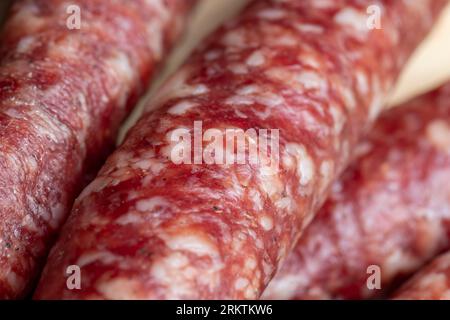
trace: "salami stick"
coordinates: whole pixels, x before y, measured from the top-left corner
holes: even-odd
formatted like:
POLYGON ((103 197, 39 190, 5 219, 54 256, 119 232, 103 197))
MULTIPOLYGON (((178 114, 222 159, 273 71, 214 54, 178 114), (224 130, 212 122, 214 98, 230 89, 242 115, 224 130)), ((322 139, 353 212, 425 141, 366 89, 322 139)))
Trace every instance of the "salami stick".
POLYGON ((178 36, 192 1, 180 0, 131 1, 75 0, 70 2, 59 0, 19 0, 14 3, 3 31, 0 54, 0 292, 0 298, 19 298, 25 295, 40 269, 57 231, 69 212, 74 199, 81 190, 85 174, 97 168, 113 145, 118 127, 145 88, 158 63, 163 57, 168 47, 178 36))
POLYGON ((383 101, 410 53, 430 28, 444 1, 275 1, 263 0, 253 2, 240 16, 217 31, 169 81, 121 146, 109 159, 94 182, 84 191, 75 204, 72 215, 50 257, 35 298, 149 299, 185 298, 194 299, 257 299, 326 197, 329 185, 346 165, 356 142, 382 108, 383 101), (227 160, 239 155, 234 146, 223 143, 228 130, 243 132, 247 156, 243 164, 227 160), (381 16, 379 29, 367 26, 367 7, 374 4, 381 16), (255 149, 268 151, 257 157, 252 156, 255 149), (79 278, 80 290, 71 290, 79 278), (67 269, 71 265, 74 271, 67 276, 67 269))
POLYGON ((392 286, 415 271, 430 259, 446 248, 450 249, 450 137, 450 83, 437 90, 387 112, 380 117, 370 135, 359 146, 360 153, 355 162, 334 185, 331 195, 314 220, 300 239, 295 249, 268 287, 263 296, 267 299, 356 299, 380 297, 386 294, 392 286), (381 286, 376 287, 376 279, 372 275, 379 276, 381 286))
POLYGON ((404 300, 450 300, 450 252, 449 252, 436 258, 405 284, 400 289, 394 296, 393 299, 404 300))

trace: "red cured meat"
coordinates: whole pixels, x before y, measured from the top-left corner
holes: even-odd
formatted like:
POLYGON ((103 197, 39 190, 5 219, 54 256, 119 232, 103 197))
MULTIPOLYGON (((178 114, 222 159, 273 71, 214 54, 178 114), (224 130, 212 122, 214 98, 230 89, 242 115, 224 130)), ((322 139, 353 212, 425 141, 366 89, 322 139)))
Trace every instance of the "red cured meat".
POLYGON ((400 290, 392 297, 399 300, 450 300, 450 252, 448 252, 435 259, 427 266, 400 288, 400 290))
MULTIPOLYGON (((354 145, 382 109, 383 101, 410 53, 431 27, 445 1, 328 1, 256 0, 238 17, 215 32, 165 86, 158 97, 148 106, 148 111, 130 132, 122 146, 111 156, 95 180, 77 200, 70 218, 50 256, 35 297, 39 299, 157 299, 178 298, 201 299, 247 299, 258 298, 326 197, 331 183, 347 164, 354 145), (192 128, 196 120, 202 121, 204 131, 214 128, 223 133, 227 128, 280 130, 280 164, 279 169, 249 162, 240 165, 174 164, 171 157, 175 151, 170 138, 177 129, 192 128), (376 3, 382 13, 382 29, 367 29, 367 7, 376 3), (76 264, 81 270, 81 290, 67 289, 66 269, 76 264)), ((249 148, 256 144, 254 139, 247 137, 249 148)))
POLYGON ((131 1, 77 0, 73 1, 53 0, 20 0, 14 2, 1 37, 0 64, 0 294, 0 298, 19 298, 27 294, 40 269, 57 232, 69 212, 75 197, 82 188, 84 176, 97 168, 113 145, 119 125, 134 105, 169 46, 181 32, 184 20, 193 1, 179 0, 131 1), (69 29, 67 22, 77 22, 69 19, 75 12, 68 5, 80 7, 81 29, 69 29))
POLYGON ((293 252, 265 291, 263 297, 267 299, 356 299, 380 297, 384 295, 404 277, 414 272, 430 259, 450 246, 450 84, 414 100, 381 116, 370 135, 358 147, 360 153, 355 162, 334 185, 331 195, 312 223, 305 232, 293 252), (381 278, 381 290, 368 289, 367 280, 374 272, 367 269, 373 265, 379 267, 381 278))

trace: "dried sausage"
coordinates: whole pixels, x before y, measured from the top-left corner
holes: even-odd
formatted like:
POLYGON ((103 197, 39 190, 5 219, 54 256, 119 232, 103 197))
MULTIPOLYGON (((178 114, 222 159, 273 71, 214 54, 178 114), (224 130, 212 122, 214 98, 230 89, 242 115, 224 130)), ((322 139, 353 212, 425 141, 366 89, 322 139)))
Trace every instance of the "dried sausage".
POLYGON ((74 200, 90 173, 96 170, 112 148, 119 125, 144 90, 158 62, 162 59, 167 48, 181 32, 183 22, 192 1, 180 0, 130 1, 76 0, 68 2, 61 0, 18 0, 13 4, 1 38, 0 61, 0 291, 0 298, 19 298, 27 294, 40 269, 56 234, 69 212, 74 200))
POLYGON ((358 156, 354 163, 334 185, 330 196, 315 219, 302 236, 294 250, 263 294, 265 299, 358 299, 383 297, 398 283, 444 249, 450 249, 450 132, 450 83, 434 91, 392 110, 387 111, 382 115, 369 135, 357 148, 358 156), (379 271, 380 286, 376 287, 369 277, 379 271))
POLYGON ((327 196, 330 184, 349 162, 354 145, 383 108, 383 101, 410 53, 430 28, 444 1, 372 1, 262 0, 252 2, 238 18, 229 22, 212 35, 164 87, 122 145, 109 159, 94 182, 87 187, 77 201, 60 239, 52 251, 35 296, 39 299, 59 298, 70 299, 159 299, 178 298, 201 299, 253 299, 259 296, 327 196), (235 158, 236 148, 223 145, 227 130, 244 132, 245 150, 267 150, 259 158, 249 157, 244 163, 221 161, 235 158), (68 266, 79 266, 81 290, 69 290, 65 274, 68 266), (367 8, 375 3, 382 15, 380 28, 368 28, 367 8))

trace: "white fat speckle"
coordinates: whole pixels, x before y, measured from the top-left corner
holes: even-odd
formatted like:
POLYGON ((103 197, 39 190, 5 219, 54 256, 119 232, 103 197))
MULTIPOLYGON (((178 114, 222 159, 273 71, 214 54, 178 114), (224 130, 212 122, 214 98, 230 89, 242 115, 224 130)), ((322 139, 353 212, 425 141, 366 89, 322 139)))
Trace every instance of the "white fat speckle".
POLYGON ((18 42, 17 49, 16 49, 18 53, 25 53, 30 52, 31 49, 36 42, 36 38, 33 36, 28 36, 23 38, 18 42))
POLYGON ((251 97, 239 95, 236 95, 229 98, 225 101, 226 104, 233 105, 251 105, 255 103, 255 102, 251 97))
POLYGON ((190 260, 180 252, 170 252, 167 256, 159 258, 153 263, 150 274, 160 285, 164 286, 165 297, 169 299, 189 299, 196 290, 198 285, 205 285, 206 287, 215 288, 220 282, 220 271, 223 267, 223 264, 217 259, 213 261, 213 263, 202 269, 194 267, 189 262, 190 260))
POLYGON ((148 3, 150 4, 156 12, 154 19, 149 19, 147 23, 147 33, 150 38, 147 42, 155 56, 158 60, 162 58, 164 51, 164 43, 163 38, 164 34, 163 30, 163 26, 170 17, 169 9, 160 1, 152 1, 148 3))
POLYGON ((263 260, 262 263, 264 276, 267 277, 271 275, 272 275, 272 271, 273 269, 271 264, 270 264, 265 260, 263 260))
POLYGON ((217 59, 221 56, 222 52, 219 50, 210 50, 212 51, 208 51, 204 56, 206 61, 212 61, 217 59))
POLYGON ((30 214, 27 214, 23 217, 22 222, 22 226, 33 232, 40 233, 41 231, 36 224, 33 218, 30 214))
POLYGON ((203 84, 199 84, 191 87, 192 91, 191 90, 192 95, 201 95, 205 94, 209 92, 209 90, 207 86, 203 84))
POLYGON ((278 277, 277 279, 269 284, 268 288, 263 295, 261 299, 270 299, 274 297, 281 300, 288 300, 293 298, 297 292, 298 288, 302 288, 310 281, 300 273, 293 275, 286 275, 282 277, 278 277))
POLYGON ((197 106, 197 104, 190 101, 184 101, 180 102, 175 105, 168 110, 168 113, 174 115, 178 115, 176 116, 182 115, 186 113, 193 108, 197 106))
POLYGON ((244 293, 245 300, 246 299, 255 299, 257 294, 257 292, 252 286, 248 286, 244 293))
POLYGON ((151 274, 157 281, 164 285, 167 292, 167 296, 173 299, 181 297, 188 297, 192 295, 192 287, 195 282, 190 280, 194 279, 196 275, 194 270, 188 266, 189 260, 181 252, 174 252, 167 256, 159 259, 152 265, 151 274))
POLYGON ((118 300, 139 299, 144 297, 139 296, 137 288, 139 287, 139 283, 132 279, 118 278, 110 279, 101 282, 97 284, 97 288, 98 292, 102 294, 102 296, 109 300, 118 300))
POLYGON ((257 262, 254 257, 249 257, 251 258, 247 258, 245 262, 244 268, 246 268, 248 270, 254 270, 257 266, 257 262))
POLYGON ((38 169, 38 164, 36 158, 31 156, 27 159, 27 163, 29 166, 30 170, 34 171, 38 169))
POLYGON ((250 189, 249 192, 249 196, 253 203, 253 208, 258 211, 261 211, 263 208, 263 204, 260 193, 256 190, 254 189, 250 189))
POLYGON ((229 70, 233 73, 239 75, 243 75, 248 73, 248 71, 247 67, 243 64, 240 64, 236 63, 234 64, 230 64, 228 67, 229 70))
POLYGON ((10 18, 10 21, 15 21, 11 24, 18 26, 20 26, 22 31, 28 34, 37 34, 39 29, 48 21, 44 18, 37 15, 39 11, 36 4, 28 2, 28 4, 24 6, 21 6, 21 10, 17 11, 15 15, 10 18))
POLYGON ((288 197, 283 197, 275 202, 275 205, 278 209, 283 210, 287 210, 290 212, 291 212, 294 206, 294 202, 293 202, 292 198, 288 197))
POLYGON ((268 20, 278 20, 284 18, 286 15, 285 11, 277 9, 263 9, 265 10, 261 10, 258 14, 258 17, 268 20))
POLYGON ((334 166, 332 161, 328 160, 324 161, 323 161, 320 167, 320 172, 324 179, 330 181, 332 177, 333 169, 334 166))
POLYGON ((267 108, 262 111, 252 110, 255 115, 259 118, 264 120, 268 118, 272 113, 269 108, 267 108))
POLYGON ((132 163, 132 167, 135 168, 143 170, 148 170, 152 167, 154 159, 142 159, 132 163))
POLYGON ((246 237, 245 233, 240 232, 240 233, 234 235, 234 236, 231 243, 232 249, 233 251, 238 252, 240 251, 245 241, 246 237))
POLYGON ((299 40, 294 37, 290 35, 284 34, 286 35, 276 36, 271 40, 272 45, 279 46, 284 46, 291 47, 296 46, 299 42, 299 40))
POLYGON ((318 84, 318 82, 314 74, 309 74, 309 72, 302 73, 298 73, 298 71, 292 70, 290 68, 282 67, 274 67, 276 68, 271 68, 266 71, 267 76, 271 79, 281 82, 290 86, 294 89, 299 90, 303 90, 307 87, 314 86, 318 84))
POLYGON ((103 264, 107 265, 112 263, 120 259, 121 258, 108 251, 97 251, 95 252, 91 252, 85 253, 81 256, 78 259, 76 263, 80 268, 84 268, 83 267, 93 263, 94 262, 99 261, 103 264))
MULTIPOLYGON (((310 183, 313 178, 315 173, 315 169, 314 162, 304 146, 294 143, 290 143, 286 145, 286 152, 295 158, 297 167, 297 176, 299 177, 301 185, 305 186, 310 183)), ((288 165, 293 161, 289 160, 284 165, 288 165)))
POLYGON ((299 56, 302 62, 302 63, 315 69, 320 69, 322 65, 315 55, 303 52, 299 56))
POLYGON ((391 253, 385 260, 384 264, 382 268, 384 272, 387 277, 397 274, 400 272, 409 272, 413 270, 418 267, 418 260, 413 257, 402 250, 398 249, 391 253))
POLYGON ((247 287, 250 283, 248 279, 242 277, 237 279, 234 286, 236 290, 242 290, 247 287))
POLYGON ((261 170, 259 176, 261 188, 265 193, 271 197, 276 196, 282 193, 284 186, 282 182, 277 175, 278 169, 273 167, 268 166, 264 166, 261 170))
POLYGON ((65 57, 69 57, 72 59, 76 59, 79 53, 80 39, 76 39, 69 36, 67 36, 49 44, 48 53, 49 56, 54 56, 58 57, 62 56, 65 57))
POLYGON ((52 217, 50 221, 50 225, 55 229, 56 229, 63 223, 64 219, 66 216, 66 208, 61 203, 57 202, 58 203, 53 203, 50 209, 52 217))
POLYGON ((445 274, 441 273, 430 273, 420 278, 418 282, 418 286, 422 289, 426 290, 427 291, 432 288, 441 287, 446 283, 447 283, 447 278, 445 274))
POLYGON ((336 2, 335 0, 314 0, 315 1, 311 2, 311 5, 316 8, 321 9, 333 8, 335 6, 336 2))
POLYGON ((358 91, 361 93, 359 94, 365 95, 369 93, 369 87, 368 80, 366 75, 363 71, 359 70, 356 71, 356 76, 358 91))
POLYGON ((314 72, 308 71, 306 71, 301 73, 296 77, 298 82, 302 85, 308 90, 312 89, 319 90, 323 92, 327 89, 327 82, 318 74, 314 72))
POLYGON ((237 108, 236 107, 234 111, 237 117, 244 119, 248 118, 248 116, 237 108))
POLYGON ((119 152, 115 152, 112 157, 114 158, 115 167, 118 168, 123 168, 128 166, 131 158, 132 160, 134 157, 133 153, 130 152, 118 151, 119 152))
POLYGON ((132 67, 129 59, 127 55, 121 52, 117 51, 116 54, 107 61, 107 65, 116 73, 121 81, 131 81, 131 80, 134 76, 134 71, 132 67))
POLYGON ((162 197, 157 196, 152 198, 144 200, 141 200, 136 203, 136 209, 142 212, 147 212, 145 213, 151 212, 157 208, 160 207, 170 207, 170 203, 168 203, 166 199, 162 197))
POLYGON ((335 15, 334 20, 337 23, 343 26, 349 26, 356 30, 360 34, 366 34, 369 30, 367 26, 367 16, 364 14, 352 8, 348 7, 343 9, 335 15))
POLYGON ((379 79, 375 76, 373 79, 373 93, 372 102, 369 108, 369 118, 371 121, 375 120, 382 110, 383 110, 384 104, 385 95, 381 86, 379 79))
POLYGON ((106 178, 102 177, 97 177, 94 181, 87 186, 80 195, 78 198, 83 199, 89 196, 94 193, 100 192, 101 191, 111 183, 111 179, 106 178))
POLYGON ((168 266, 175 268, 181 268, 185 267, 189 264, 189 260, 185 254, 179 252, 175 252, 168 256, 165 260, 166 261, 168 266))
POLYGON ((240 88, 235 92, 239 95, 251 95, 259 92, 260 91, 260 87, 256 85, 247 85, 249 86, 245 86, 240 88))
POLYGON ((269 231, 272 230, 273 226, 273 220, 270 216, 264 215, 259 218, 259 222, 261 226, 265 231, 269 231))
MULTIPOLYGON (((241 183, 236 174, 232 174, 230 177, 232 181, 231 186, 228 193, 230 197, 234 197, 236 199, 241 199, 243 195, 245 190, 241 183)), ((230 152, 229 149, 228 151, 226 147, 225 151, 230 152)))
POLYGON ((84 141, 84 139, 87 133, 87 131, 91 123, 91 118, 89 115, 89 107, 85 95, 81 93, 80 92, 77 96, 78 102, 79 102, 80 110, 79 114, 80 114, 83 124, 83 135, 84 136, 80 137, 80 141, 84 141))
POLYGON ((119 217, 116 221, 117 224, 122 225, 134 224, 137 225, 143 223, 143 217, 141 213, 133 211, 119 217))
POLYGON ((255 97, 257 100, 257 102, 269 108, 273 108, 277 106, 285 104, 285 100, 283 96, 282 95, 278 95, 271 92, 264 92, 264 93, 255 97))
POLYGON ((243 30, 237 29, 238 30, 233 30, 226 33, 222 39, 222 44, 228 47, 245 47, 247 46, 245 32, 244 34, 243 30))
POLYGON ((339 88, 341 94, 346 108, 347 108, 350 110, 355 110, 357 106, 356 100, 354 95, 351 89, 345 86, 341 86, 340 89, 339 88))
POLYGON ((165 242, 168 247, 173 250, 182 251, 188 251, 197 255, 202 256, 206 256, 217 257, 219 254, 217 246, 205 236, 193 233, 189 234, 181 234, 166 236, 161 237, 165 242))
MULTIPOLYGON (((165 169, 166 165, 156 160, 152 160, 151 162, 151 166, 146 169, 150 170, 153 174, 158 175, 165 169)), ((149 175, 148 175, 147 178, 151 176, 149 175)))
POLYGON ((335 135, 339 135, 341 133, 346 122, 346 119, 339 107, 333 105, 328 108, 333 119, 333 128, 335 135))
POLYGON ((330 160, 326 160, 321 163, 320 169, 321 181, 320 180, 321 187, 321 191, 322 191, 326 190, 332 181, 333 179, 334 167, 334 163, 330 160))
POLYGON ((435 120, 427 126, 426 131, 426 135, 431 144, 440 150, 446 152, 450 152, 450 125, 447 121, 441 120, 435 120))
POLYGON ((21 290, 23 287, 24 283, 24 279, 19 275, 13 271, 12 270, 8 270, 10 271, 6 273, 6 278, 7 282, 13 289, 17 290, 21 290))
POLYGON ((246 61, 247 65, 254 67, 263 65, 264 64, 266 60, 264 54, 259 50, 254 52, 248 57, 248 58, 246 61))
POLYGON ((302 32, 318 34, 322 34, 324 32, 324 28, 322 26, 318 25, 302 23, 303 24, 295 24, 295 28, 299 31, 302 32))
POLYGON ((371 143, 367 141, 362 141, 364 142, 361 142, 357 145, 356 146, 353 153, 355 158, 359 158, 367 154, 372 151, 373 147, 372 143, 371 143))
POLYGON ((199 84, 189 85, 186 81, 190 74, 190 68, 186 67, 178 72, 163 85, 158 92, 150 101, 147 106, 146 111, 150 111, 156 108, 166 101, 172 99, 179 98, 183 98, 191 96, 197 96, 205 94, 209 92, 209 88, 204 84, 199 84))
MULTIPOLYGON (((34 135, 41 137, 45 137, 53 142, 58 144, 62 142, 68 141, 71 134, 69 128, 65 124, 61 122, 55 117, 44 110, 39 108, 35 108, 28 110, 23 110, 9 109, 2 112, 11 117, 19 119, 23 119, 29 117, 33 119, 32 123, 29 125, 33 126, 28 129, 33 129, 34 135)), ((27 158, 27 163, 30 169, 36 163, 36 159, 32 157, 27 158)))

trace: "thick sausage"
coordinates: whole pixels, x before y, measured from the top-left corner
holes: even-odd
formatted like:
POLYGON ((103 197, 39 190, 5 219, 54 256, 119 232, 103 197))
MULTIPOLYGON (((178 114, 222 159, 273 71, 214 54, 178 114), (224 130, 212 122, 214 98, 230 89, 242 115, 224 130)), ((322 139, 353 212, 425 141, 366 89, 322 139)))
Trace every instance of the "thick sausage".
POLYGON ((43 265, 43 261, 50 248, 56 233, 69 212, 75 198, 81 189, 86 175, 97 167, 112 148, 118 127, 145 88, 158 63, 182 29, 182 24, 192 1, 180 0, 131 1, 77 0, 72 1, 54 0, 19 0, 14 3, 7 20, 1 41, 0 58, 0 285, 0 298, 19 298, 26 294, 43 265))
POLYGON ((72 215, 51 255, 36 293, 35 298, 156 299, 177 298, 206 299, 227 298, 231 299, 258 298, 326 196, 329 185, 347 164, 354 145, 382 108, 383 100, 410 53, 430 28, 444 1, 329 1, 263 0, 253 2, 239 17, 218 30, 169 81, 121 146, 109 159, 94 182, 85 190, 75 204, 72 215), (237 154, 236 149, 220 142, 227 131, 237 128, 247 132, 243 139, 249 152, 259 147, 263 155, 248 158, 240 164, 223 161, 237 154), (81 290, 68 290, 65 271, 72 265, 80 267, 81 290), (382 15, 380 29, 368 29, 366 9, 375 3, 382 15), (179 133, 185 143, 176 143, 179 133))
POLYGON ((436 258, 428 265, 415 275, 399 289, 399 290, 393 297, 394 299, 401 300, 450 300, 450 252, 449 252, 436 258))
POLYGON ((360 153, 355 162, 334 185, 331 195, 314 220, 300 239, 295 249, 266 290, 263 297, 269 299, 355 299, 381 297, 403 277, 412 273, 430 259, 449 246, 450 226, 450 83, 437 90, 387 112, 381 116, 370 135, 359 146, 360 153), (380 268, 381 287, 368 286, 367 281, 376 269, 380 268))

